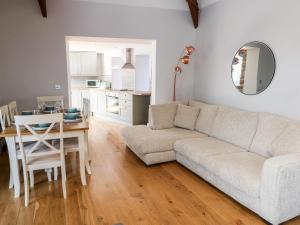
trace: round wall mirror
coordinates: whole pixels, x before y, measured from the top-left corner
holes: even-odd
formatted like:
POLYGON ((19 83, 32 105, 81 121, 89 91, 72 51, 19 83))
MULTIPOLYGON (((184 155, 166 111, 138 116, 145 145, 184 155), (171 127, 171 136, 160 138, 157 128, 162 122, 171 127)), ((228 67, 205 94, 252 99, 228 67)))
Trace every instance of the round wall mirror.
POLYGON ((261 42, 250 42, 240 48, 234 57, 232 64, 232 79, 235 86, 241 93, 248 95, 254 95, 258 94, 262 92, 269 86, 273 79, 275 73, 275 69, 276 65, 275 58, 273 53, 269 46, 261 42))

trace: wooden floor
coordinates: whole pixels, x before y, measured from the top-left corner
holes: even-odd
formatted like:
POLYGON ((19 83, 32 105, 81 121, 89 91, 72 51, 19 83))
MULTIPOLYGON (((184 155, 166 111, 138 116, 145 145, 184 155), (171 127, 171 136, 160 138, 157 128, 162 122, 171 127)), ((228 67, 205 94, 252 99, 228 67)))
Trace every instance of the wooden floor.
MULTIPOLYGON (((8 190, 8 182, 9 174, 7 152, 2 153, 0 157, 0 225, 16 225, 27 224, 44 225, 48 224, 55 225, 80 225, 101 224, 112 225, 118 223, 126 225, 157 225, 161 224, 180 225, 260 225, 267 224, 262 219, 205 182, 200 178, 175 162, 147 167, 129 150, 125 146, 120 135, 121 126, 112 122, 96 119, 91 125, 89 142, 92 153, 92 175, 88 177, 88 187, 81 186, 78 166, 78 157, 74 154, 67 157, 67 167, 68 181, 67 186, 68 196, 67 200, 63 200, 60 181, 48 183, 46 176, 43 171, 37 174, 35 187, 30 194, 30 205, 25 209, 23 193, 21 199, 14 199, 12 190, 8 190)), ((286 223, 288 225, 300 225, 300 218, 286 223)))

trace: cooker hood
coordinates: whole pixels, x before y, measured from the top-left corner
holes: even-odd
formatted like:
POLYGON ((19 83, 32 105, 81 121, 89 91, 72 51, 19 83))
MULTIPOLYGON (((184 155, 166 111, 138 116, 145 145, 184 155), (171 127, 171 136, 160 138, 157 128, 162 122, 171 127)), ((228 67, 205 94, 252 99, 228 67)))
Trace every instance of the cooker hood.
POLYGON ((134 49, 130 48, 126 48, 125 53, 126 54, 125 59, 126 59, 125 63, 122 67, 122 69, 135 69, 134 65, 132 63, 132 59, 133 55, 132 50, 134 49))

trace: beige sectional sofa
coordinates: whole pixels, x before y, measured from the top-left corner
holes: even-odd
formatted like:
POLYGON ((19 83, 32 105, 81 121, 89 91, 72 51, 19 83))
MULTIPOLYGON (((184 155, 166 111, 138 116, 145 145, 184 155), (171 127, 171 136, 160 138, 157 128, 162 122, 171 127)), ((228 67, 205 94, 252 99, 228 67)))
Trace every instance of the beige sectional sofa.
POLYGON ((188 106, 175 103, 151 106, 149 110, 150 117, 148 126, 137 126, 124 128, 122 133, 129 148, 148 165, 166 162, 175 160, 256 213, 272 224, 276 225, 300 215, 300 123, 283 117, 267 113, 248 112, 225 106, 210 105, 202 102, 190 101, 188 106))

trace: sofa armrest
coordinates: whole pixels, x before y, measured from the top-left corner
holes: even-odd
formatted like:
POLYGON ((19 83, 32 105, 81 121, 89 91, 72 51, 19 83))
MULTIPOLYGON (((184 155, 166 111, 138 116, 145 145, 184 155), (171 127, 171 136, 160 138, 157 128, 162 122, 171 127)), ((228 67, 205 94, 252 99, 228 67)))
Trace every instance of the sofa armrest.
POLYGON ((300 153, 293 154, 283 155, 271 158, 265 161, 262 172, 261 189, 260 195, 261 199, 261 213, 263 217, 273 224, 278 224, 285 221, 300 215, 300 153))
POLYGON ((165 104, 151 105, 149 107, 149 127, 152 129, 157 130, 166 129, 170 128, 174 126, 174 120, 177 109, 177 103, 169 103, 165 104))

